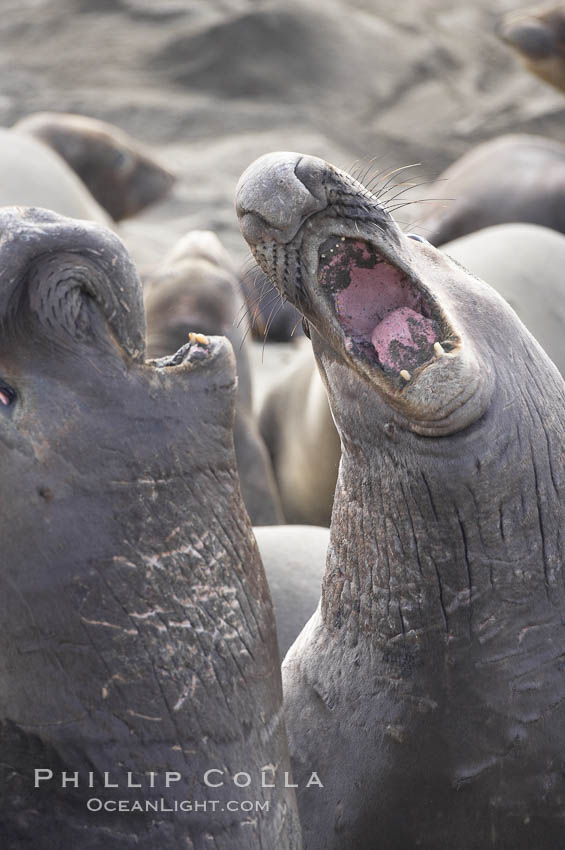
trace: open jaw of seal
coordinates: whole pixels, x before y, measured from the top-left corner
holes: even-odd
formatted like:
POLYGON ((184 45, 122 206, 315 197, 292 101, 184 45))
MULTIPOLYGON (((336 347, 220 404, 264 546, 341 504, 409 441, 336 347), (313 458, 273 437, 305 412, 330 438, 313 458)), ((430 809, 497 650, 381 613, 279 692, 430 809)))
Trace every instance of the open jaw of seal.
POLYGON ((341 236, 326 239, 318 249, 318 281, 335 314, 345 338, 345 349, 351 357, 361 359, 377 382, 388 384, 388 390, 400 390, 432 362, 455 350, 460 345, 458 337, 449 326, 434 297, 423 286, 387 260, 368 241, 341 236))
POLYGON ((176 353, 159 358, 146 361, 151 365, 158 368, 168 368, 178 366, 188 366, 196 368, 205 362, 216 358, 224 346, 225 341, 223 337, 208 337, 199 333, 190 333, 188 342, 179 349, 176 353))
POLYGON ((418 243, 404 234, 375 197, 352 177, 320 159, 293 152, 276 152, 264 155, 249 166, 240 179, 235 199, 242 232, 262 270, 317 331, 311 342, 322 369, 333 359, 331 348, 362 380, 371 382, 387 407, 394 409, 399 426, 423 436, 444 436, 466 428, 486 412, 495 382, 490 363, 477 346, 467 323, 469 274, 427 243, 418 243))

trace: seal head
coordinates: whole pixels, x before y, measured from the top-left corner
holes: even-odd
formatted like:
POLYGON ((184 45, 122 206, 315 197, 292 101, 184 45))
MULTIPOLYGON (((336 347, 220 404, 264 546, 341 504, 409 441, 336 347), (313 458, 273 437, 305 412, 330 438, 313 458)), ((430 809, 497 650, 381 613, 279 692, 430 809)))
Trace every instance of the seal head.
POLYGON ((454 305, 466 276, 455 264, 449 264, 448 276, 433 247, 407 238, 374 196, 347 174, 316 158, 286 152, 263 156, 242 175, 237 192, 237 206, 242 232, 262 268, 289 300, 297 305, 312 328, 331 348, 334 358, 352 367, 356 374, 374 387, 387 407, 393 408, 401 426, 421 435, 444 436, 467 427, 483 415, 492 391, 492 370, 487 358, 483 358, 454 305))
POLYGON ((173 173, 159 163, 151 153, 119 127, 93 118, 65 113, 39 112, 28 116, 13 126, 17 131, 32 135, 56 151, 78 175, 101 206, 117 221, 130 217, 166 196, 175 182, 173 173))

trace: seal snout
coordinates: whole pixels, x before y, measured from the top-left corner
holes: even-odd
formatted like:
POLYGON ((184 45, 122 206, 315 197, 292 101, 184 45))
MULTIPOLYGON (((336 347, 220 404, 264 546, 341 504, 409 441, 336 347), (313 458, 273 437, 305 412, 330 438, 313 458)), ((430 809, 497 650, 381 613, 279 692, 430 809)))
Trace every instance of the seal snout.
POLYGON ((324 209, 328 205, 322 177, 328 166, 322 160, 289 152, 278 152, 262 156, 248 167, 240 179, 236 192, 236 208, 243 236, 251 246, 267 240, 272 240, 285 245, 294 238, 307 217, 324 209))

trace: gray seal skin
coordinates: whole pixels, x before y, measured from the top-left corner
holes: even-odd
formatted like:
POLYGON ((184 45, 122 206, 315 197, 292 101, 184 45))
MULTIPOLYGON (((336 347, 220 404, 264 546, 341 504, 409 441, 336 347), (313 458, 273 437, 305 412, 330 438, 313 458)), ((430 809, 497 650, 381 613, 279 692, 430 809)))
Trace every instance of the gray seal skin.
POLYGON ((431 246, 406 237, 370 192, 346 174, 316 158, 280 152, 260 158, 241 176, 237 200, 242 231, 266 272, 305 315, 343 446, 321 605, 288 653, 282 672, 294 777, 300 785, 305 772, 318 769, 324 791, 298 790, 306 848, 317 850, 414 849, 513 850, 535 846, 550 850, 563 848, 565 799, 563 756, 565 749, 565 595, 563 579, 565 384, 555 367, 500 295, 431 246))
POLYGON ((561 91, 565 91, 565 8, 562 2, 556 4, 552 3, 512 12, 503 17, 497 29, 497 35, 518 54, 528 70, 561 91))
POLYGON ((97 119, 68 113, 38 112, 25 117, 14 125, 13 130, 18 133, 30 135, 53 149, 75 171, 97 201, 110 215, 115 222, 134 215, 167 195, 175 182, 175 176, 157 161, 153 154, 119 127, 97 119))
POLYGON ((418 228, 430 243, 437 246, 485 227, 512 222, 524 222, 541 225, 565 233, 565 145, 555 140, 533 135, 517 134, 497 137, 473 148, 446 169, 425 195, 432 200, 417 205, 413 216, 418 218, 418 228))
POLYGON ((236 358, 238 382, 234 428, 234 441, 242 495, 253 525, 274 525, 285 521, 271 463, 252 408, 252 381, 247 338, 248 325, 245 321, 245 303, 232 269, 229 256, 215 235, 209 231, 192 231, 180 239, 158 267, 145 277, 145 298, 148 332, 148 352, 151 357, 158 357, 178 348, 186 342, 190 332, 227 336, 232 344, 236 358))
POLYGON ((292 365, 280 375, 263 400, 259 416, 259 427, 271 458, 286 520, 290 523, 329 526, 341 448, 339 439, 328 404, 326 393, 317 371, 309 346, 298 354, 292 365))
POLYGON ((106 225, 111 225, 111 219, 90 193, 84 184, 70 167, 55 152, 33 137, 15 133, 11 130, 0 128, 0 206, 9 206, 13 205, 45 207, 63 215, 79 219, 87 219, 106 225))
POLYGON ((269 592, 239 491, 231 432, 234 413, 235 365, 231 347, 223 337, 184 346, 176 354, 157 361, 144 361, 144 317, 139 280, 120 241, 106 229, 68 220, 42 210, 1 210, 0 335, 1 568, 0 703, 0 842, 3 847, 48 850, 223 848, 301 847, 293 790, 285 790, 283 772, 288 769, 276 635, 269 592), (126 812, 88 811, 90 798, 136 802, 219 800, 223 810, 126 812), (269 811, 226 811, 230 800, 270 802, 269 811), (63 774, 79 774, 79 788, 62 787, 63 774), (248 787, 237 787, 232 777, 241 770, 251 777, 248 787), (54 772, 34 789, 35 769, 54 772), (220 787, 207 787, 203 776, 208 769, 218 770, 209 780, 220 787), (260 768, 276 765, 276 780, 267 768, 264 788, 260 768), (166 788, 166 771, 182 777, 166 788))

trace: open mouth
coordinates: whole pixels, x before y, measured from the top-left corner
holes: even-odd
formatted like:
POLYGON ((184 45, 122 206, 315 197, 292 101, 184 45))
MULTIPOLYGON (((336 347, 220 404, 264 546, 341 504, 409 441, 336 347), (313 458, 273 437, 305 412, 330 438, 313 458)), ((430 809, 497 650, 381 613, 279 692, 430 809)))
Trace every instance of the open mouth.
POLYGON ((455 348, 458 344, 432 296, 401 271, 384 259, 371 244, 363 240, 343 237, 334 237, 325 241, 319 248, 318 280, 332 303, 338 321, 345 335, 347 350, 381 371, 400 388, 410 381, 415 371, 455 348))
POLYGON ((172 367, 189 364, 196 365, 208 360, 218 352, 221 347, 221 338, 217 337, 208 337, 200 333, 190 333, 188 342, 180 348, 176 353, 148 361, 152 365, 158 368, 172 367))

